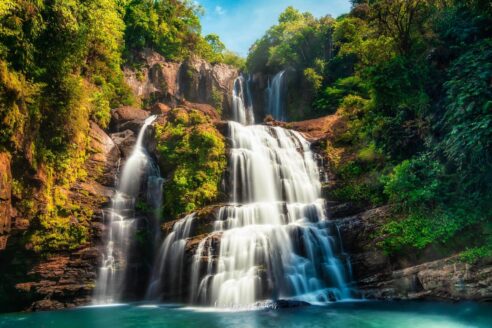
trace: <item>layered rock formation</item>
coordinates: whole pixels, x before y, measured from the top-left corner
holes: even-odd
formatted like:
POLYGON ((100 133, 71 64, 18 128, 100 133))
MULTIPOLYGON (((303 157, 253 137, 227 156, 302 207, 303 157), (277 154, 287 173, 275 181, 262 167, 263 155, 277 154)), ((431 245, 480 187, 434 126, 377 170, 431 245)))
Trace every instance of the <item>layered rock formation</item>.
POLYGON ((492 297, 492 263, 490 259, 472 265, 464 262, 457 256, 446 257, 442 258, 434 252, 430 251, 421 254, 407 253, 391 256, 386 255, 377 245, 379 240, 375 237, 377 230, 385 221, 392 211, 387 207, 373 209, 344 218, 335 218, 347 250, 351 255, 354 276, 358 287, 366 298, 385 299, 403 299, 407 300, 422 299, 445 300, 469 300, 490 301, 492 297))
POLYGON ((173 107, 181 105, 186 101, 202 104, 207 104, 212 106, 223 113, 225 117, 230 117, 232 105, 231 97, 234 79, 239 75, 238 70, 224 64, 211 64, 199 58, 193 57, 182 63, 170 62, 160 55, 148 49, 138 55, 137 60, 141 65, 138 69, 128 67, 124 69, 126 82, 131 88, 135 95, 148 104, 159 102, 165 103, 173 107))

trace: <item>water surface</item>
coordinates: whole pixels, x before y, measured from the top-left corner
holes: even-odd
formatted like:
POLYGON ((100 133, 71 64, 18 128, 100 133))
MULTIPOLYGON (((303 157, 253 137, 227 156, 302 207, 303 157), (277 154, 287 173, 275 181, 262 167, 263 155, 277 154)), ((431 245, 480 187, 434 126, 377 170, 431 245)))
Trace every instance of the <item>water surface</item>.
POLYGON ((389 327, 432 328, 452 328, 471 327, 488 328, 492 327, 492 304, 463 303, 455 304, 420 302, 357 302, 355 303, 338 303, 326 306, 316 306, 276 310, 268 309, 249 311, 221 311, 203 308, 190 308, 168 305, 142 305, 138 304, 100 307, 88 307, 71 310, 51 312, 0 314, 0 327, 69 327, 76 328, 89 327, 93 328, 128 327, 212 327, 277 327, 288 328, 340 327, 355 328, 370 327, 385 328, 389 327))

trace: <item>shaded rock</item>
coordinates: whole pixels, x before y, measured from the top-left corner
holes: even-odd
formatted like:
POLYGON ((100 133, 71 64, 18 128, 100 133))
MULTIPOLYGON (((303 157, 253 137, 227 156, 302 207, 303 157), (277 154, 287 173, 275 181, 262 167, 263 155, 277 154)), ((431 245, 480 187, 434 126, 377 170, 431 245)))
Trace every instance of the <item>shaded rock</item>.
POLYGON ((437 254, 428 255, 424 253, 419 256, 402 252, 391 257, 384 253, 378 245, 379 239, 377 232, 380 226, 386 222, 391 215, 391 208, 387 206, 369 210, 350 217, 336 220, 345 249, 350 255, 354 279, 363 296, 367 298, 384 299, 404 299, 408 300, 419 299, 454 300, 487 300, 492 299, 492 259, 473 265, 461 262, 457 256, 446 257, 438 259, 433 259, 437 254))
POLYGON ((122 153, 123 157, 127 158, 130 156, 136 141, 137 135, 137 134, 130 130, 126 130, 122 132, 113 133, 110 135, 113 142, 117 145, 119 149, 122 153))
POLYGON ((278 309, 296 308, 303 307, 311 306, 311 304, 307 302, 295 300, 287 300, 281 299, 279 300, 275 300, 263 302, 259 302, 255 303, 254 307, 277 310, 278 309))
POLYGON ((183 63, 180 73, 180 90, 184 98, 195 103, 206 103, 216 107, 220 104, 226 117, 230 117, 232 113, 232 101, 231 97, 234 79, 238 76, 239 72, 236 69, 224 64, 217 64, 213 65, 200 58, 192 57, 183 63), (218 96, 222 99, 217 99, 218 96))
POLYGON ((350 203, 333 203, 331 204, 327 204, 327 209, 329 217, 332 219, 342 218, 350 216, 355 215, 361 212, 361 207, 354 205, 356 204, 350 203))
POLYGON ((130 87, 135 95, 141 99, 155 99, 159 101, 171 104, 176 104, 176 100, 179 98, 179 79, 181 63, 166 61, 164 57, 150 49, 145 49, 136 55, 136 61, 142 64, 137 70, 129 67, 124 68, 125 81, 130 87))
POLYGON ((144 121, 150 114, 149 112, 144 110, 128 106, 125 106, 112 110, 111 115, 111 119, 109 127, 111 131, 119 132, 128 129, 133 131, 134 133, 138 133, 144 121))
POLYGON ((86 304, 90 301, 90 297, 95 286, 96 271, 99 258, 99 253, 96 249, 86 248, 68 255, 61 255, 53 256, 37 264, 27 273, 26 278, 32 280, 16 284, 15 288, 19 294, 20 298, 27 298, 32 300, 29 310, 37 311, 42 310, 54 310, 86 304))

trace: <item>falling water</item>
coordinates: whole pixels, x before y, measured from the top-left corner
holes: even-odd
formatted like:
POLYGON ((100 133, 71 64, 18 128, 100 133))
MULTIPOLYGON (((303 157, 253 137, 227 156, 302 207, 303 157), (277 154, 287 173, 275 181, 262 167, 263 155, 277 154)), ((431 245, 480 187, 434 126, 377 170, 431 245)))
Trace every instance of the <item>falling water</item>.
POLYGON ((249 84, 241 74, 234 80, 234 84, 232 97, 233 103, 233 120, 245 125, 254 124, 254 115, 253 111, 251 95, 249 89, 249 84))
POLYGON ((191 227, 195 214, 190 214, 179 221, 174 225, 172 230, 164 241, 158 254, 155 267, 152 274, 146 297, 148 299, 156 299, 161 297, 160 293, 163 290, 178 292, 178 289, 182 282, 183 276, 183 270, 186 240, 190 235, 191 227))
POLYGON ((147 196, 150 202, 160 202, 158 191, 162 188, 162 180, 157 167, 148 155, 143 145, 146 128, 155 120, 157 116, 150 116, 145 121, 139 133, 132 153, 125 163, 120 177, 117 190, 111 201, 111 208, 104 213, 104 219, 108 222, 109 230, 106 247, 96 286, 94 302, 98 304, 112 303, 119 300, 124 289, 126 267, 135 235, 137 220, 135 216, 135 202, 140 190, 143 177, 148 179, 148 184, 156 191, 147 196))
POLYGON ((326 302, 350 297, 350 290, 347 284, 349 277, 344 265, 344 255, 335 225, 326 220, 324 202, 321 198, 319 171, 308 143, 299 133, 277 127, 255 126, 245 126, 231 121, 229 126, 232 143, 230 167, 231 204, 219 210, 214 232, 202 240, 195 253, 191 284, 192 302, 227 307, 241 307, 250 305, 258 300, 292 298, 313 302, 326 302), (214 255, 214 246, 207 245, 219 234, 221 240, 214 255), (200 279, 195 276, 201 274, 200 279))
POLYGON ((154 298, 164 289, 168 295, 188 294, 190 303, 225 307, 247 307, 260 300, 291 298, 312 302, 328 302, 350 297, 349 279, 350 273, 345 264, 347 258, 341 246, 337 227, 327 219, 324 201, 321 197, 320 173, 309 144, 299 133, 278 127, 257 126, 244 126, 235 122, 229 122, 230 138, 232 142, 229 163, 230 203, 217 211, 213 232, 202 237, 191 258, 184 256, 195 226, 194 215, 189 215, 175 223, 172 231, 166 238, 161 250, 160 266, 154 277, 152 288, 154 298), (183 275, 190 279, 188 284, 182 284, 183 275))
POLYGON ((275 75, 271 83, 269 83, 267 90, 267 114, 272 115, 274 119, 284 121, 286 120, 286 117, 284 109, 285 81, 285 69, 275 75))

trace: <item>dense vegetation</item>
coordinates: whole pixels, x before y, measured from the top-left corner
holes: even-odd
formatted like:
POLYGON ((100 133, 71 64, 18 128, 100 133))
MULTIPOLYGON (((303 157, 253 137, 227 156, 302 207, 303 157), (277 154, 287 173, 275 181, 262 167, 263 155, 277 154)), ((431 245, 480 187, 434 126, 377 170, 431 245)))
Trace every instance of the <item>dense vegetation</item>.
POLYGON ((351 12, 335 20, 329 17, 315 19, 312 15, 289 8, 280 16, 278 25, 274 26, 252 48, 246 65, 251 72, 273 73, 281 69, 290 69, 310 83, 302 90, 310 95, 311 106, 289 108, 290 118, 297 119, 336 113, 347 120, 347 131, 325 146, 333 159, 339 183, 332 196, 340 200, 364 203, 369 206, 392 204, 393 217, 380 231, 381 246, 393 254, 406 249, 423 249, 431 246, 445 252, 463 251, 462 257, 470 261, 492 254, 492 8, 490 1, 424 0, 354 0, 351 12))
POLYGON ((226 166, 226 152, 224 138, 211 122, 209 118, 200 111, 177 108, 170 112, 166 122, 157 126, 157 150, 161 159, 160 164, 167 178, 164 184, 164 211, 174 217, 183 213, 188 213, 213 202, 218 200, 221 180, 226 166))
POLYGON ((52 251, 73 249, 89 240, 88 223, 93 212, 70 202, 69 191, 76 181, 82 181, 87 175, 84 164, 91 150, 88 137, 90 119, 104 128, 109 124, 110 108, 134 103, 133 97, 123 80, 122 65, 126 62, 131 63, 135 53, 146 47, 152 48, 171 60, 182 60, 192 55, 198 55, 212 62, 238 61, 235 55, 227 52, 216 35, 202 36, 198 15, 201 9, 189 1, 169 0, 162 1, 144 0, 35 0, 3 0, 0 4, 0 151, 11 153, 14 179, 13 202, 24 218, 32 218, 26 243, 37 251, 52 251))

